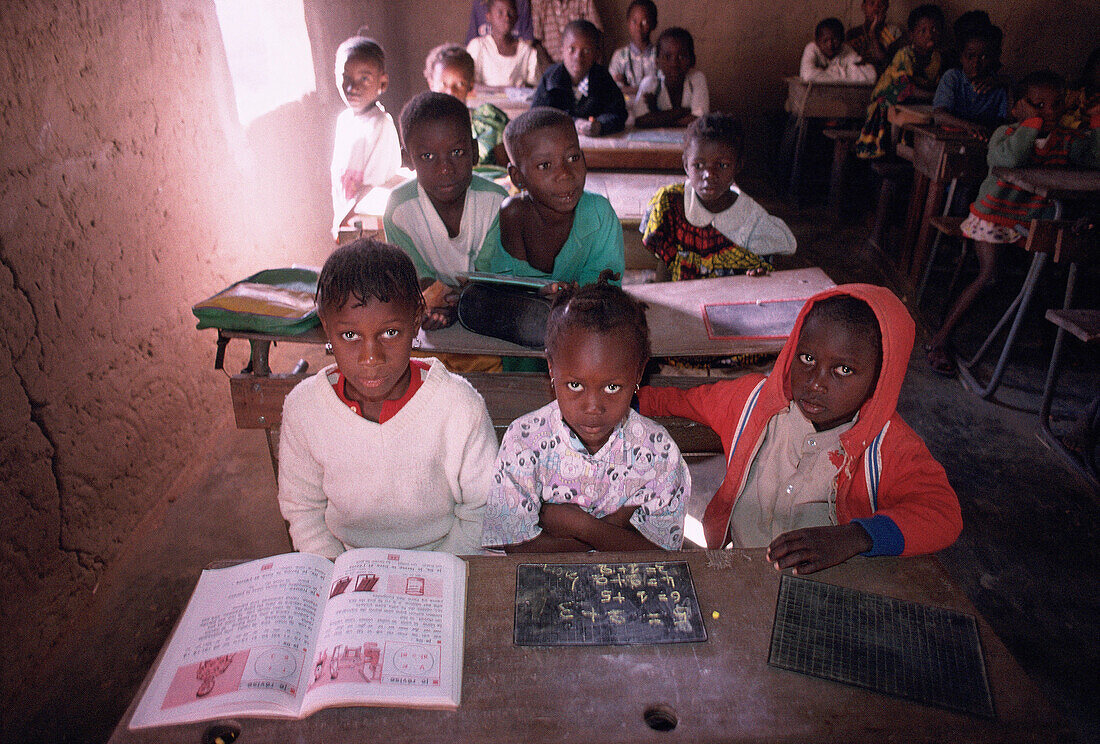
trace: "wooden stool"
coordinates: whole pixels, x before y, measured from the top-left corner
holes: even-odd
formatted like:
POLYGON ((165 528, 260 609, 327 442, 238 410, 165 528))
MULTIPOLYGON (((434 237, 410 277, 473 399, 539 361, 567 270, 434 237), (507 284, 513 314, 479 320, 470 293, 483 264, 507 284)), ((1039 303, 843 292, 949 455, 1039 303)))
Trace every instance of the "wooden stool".
MULTIPOLYGON (((1100 484, 1095 466, 1091 459, 1091 452, 1085 453, 1083 458, 1076 455, 1052 431, 1050 413, 1060 364, 1064 338, 1067 331, 1085 343, 1090 344, 1100 341, 1100 310, 1080 309, 1049 309, 1045 315, 1046 319, 1058 327, 1054 348, 1044 387, 1039 413, 1040 439, 1057 453, 1061 455, 1090 482, 1093 488, 1100 490, 1100 484)), ((1085 410, 1095 415, 1097 401, 1095 396, 1085 410)), ((1091 429, 1095 422, 1090 421, 1085 424, 1091 429)))
POLYGON ((872 170, 880 176, 881 182, 874 223, 870 234, 867 239, 868 245, 884 255, 888 255, 885 244, 885 236, 892 204, 899 189, 901 182, 911 177, 913 170, 912 166, 906 162, 888 161, 879 161, 872 164, 872 170))
POLYGON ((858 140, 860 129, 834 129, 830 128, 824 130, 824 136, 833 141, 833 156, 830 174, 828 197, 828 207, 833 213, 838 213, 841 199, 841 190, 843 183, 844 167, 854 144, 858 140))

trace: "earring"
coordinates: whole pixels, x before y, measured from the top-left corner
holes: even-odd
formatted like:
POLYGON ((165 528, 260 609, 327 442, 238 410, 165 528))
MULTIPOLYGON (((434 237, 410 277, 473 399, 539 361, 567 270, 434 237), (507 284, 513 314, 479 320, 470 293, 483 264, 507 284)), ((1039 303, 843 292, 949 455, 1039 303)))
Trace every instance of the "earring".
POLYGON ((636 394, 639 392, 640 388, 640 383, 636 383, 634 393, 636 394))
POLYGON ((333 352, 333 348, 331 343, 326 342, 324 346, 326 354, 327 354, 331 355, 333 352))
POLYGON ((550 378, 551 385, 553 386, 555 383, 555 379, 552 375, 550 378))

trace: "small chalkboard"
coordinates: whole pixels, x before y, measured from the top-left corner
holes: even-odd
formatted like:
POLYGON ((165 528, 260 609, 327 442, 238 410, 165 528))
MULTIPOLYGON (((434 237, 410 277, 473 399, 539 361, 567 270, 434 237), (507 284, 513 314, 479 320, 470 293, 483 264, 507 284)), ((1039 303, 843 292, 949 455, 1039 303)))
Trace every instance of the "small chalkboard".
POLYGON ((755 339, 779 339, 788 337, 800 311, 806 302, 806 298, 769 301, 710 304, 704 305, 703 316, 708 336, 712 340, 755 339))
POLYGON ((782 576, 768 661, 768 665, 861 687, 942 708, 988 718, 995 716, 975 617, 966 614, 787 575, 782 576))
POLYGON ((518 645, 552 646, 557 645, 630 645, 705 641, 707 637, 688 564, 682 561, 664 562, 577 564, 522 564, 517 567, 514 643, 518 645))

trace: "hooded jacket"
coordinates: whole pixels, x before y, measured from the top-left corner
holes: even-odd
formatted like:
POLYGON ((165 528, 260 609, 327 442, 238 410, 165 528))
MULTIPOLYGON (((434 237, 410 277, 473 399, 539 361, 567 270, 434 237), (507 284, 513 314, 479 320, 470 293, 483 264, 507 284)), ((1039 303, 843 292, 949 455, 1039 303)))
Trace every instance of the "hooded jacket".
POLYGON ((640 412, 647 416, 682 416, 710 426, 719 434, 727 457, 727 475, 705 511, 703 524, 707 547, 723 547, 728 541, 728 528, 734 504, 744 488, 750 465, 761 446, 769 420, 791 403, 790 370, 805 317, 815 302, 836 295, 850 295, 866 302, 874 312, 880 326, 883 348, 882 364, 875 389, 860 408, 857 423, 840 437, 844 453, 834 479, 838 524, 861 523, 874 543, 866 555, 912 555, 936 551, 953 543, 963 528, 959 504, 942 466, 936 462, 918 435, 903 422, 895 409, 915 337, 915 325, 901 301, 888 289, 865 284, 842 285, 815 295, 803 307, 769 377, 751 375, 687 389, 643 387, 639 393, 640 412))

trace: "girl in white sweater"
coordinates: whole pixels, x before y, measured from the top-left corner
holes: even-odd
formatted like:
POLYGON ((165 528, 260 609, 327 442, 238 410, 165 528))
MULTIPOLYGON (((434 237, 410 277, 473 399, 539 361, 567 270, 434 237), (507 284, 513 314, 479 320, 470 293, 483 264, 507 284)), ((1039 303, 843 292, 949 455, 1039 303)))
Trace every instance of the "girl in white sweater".
POLYGON ((479 552, 483 514, 498 445, 483 399, 466 380, 447 371, 439 361, 410 360, 410 350, 420 328, 424 305, 413 263, 398 247, 363 238, 337 249, 324 264, 317 290, 318 312, 336 362, 295 386, 284 402, 279 459, 279 503, 295 549, 334 558, 346 549, 367 546, 436 550, 460 554, 479 552))

